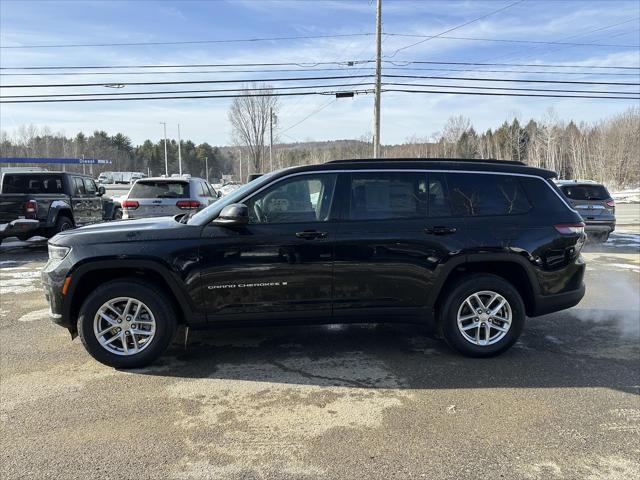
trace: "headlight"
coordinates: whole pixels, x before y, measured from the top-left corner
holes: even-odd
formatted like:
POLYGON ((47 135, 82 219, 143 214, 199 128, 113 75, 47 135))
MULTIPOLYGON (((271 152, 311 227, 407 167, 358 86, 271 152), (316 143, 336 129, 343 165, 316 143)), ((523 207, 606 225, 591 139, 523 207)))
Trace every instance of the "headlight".
POLYGON ((67 256, 71 249, 70 247, 60 246, 53 245, 49 244, 48 249, 49 260, 51 261, 60 262, 67 256))

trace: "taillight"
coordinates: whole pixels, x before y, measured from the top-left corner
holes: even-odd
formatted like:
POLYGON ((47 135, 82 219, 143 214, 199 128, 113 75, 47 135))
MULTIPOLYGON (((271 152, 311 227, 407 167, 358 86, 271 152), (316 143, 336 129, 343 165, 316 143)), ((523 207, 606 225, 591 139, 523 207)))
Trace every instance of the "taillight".
POLYGON ((614 199, 610 199, 606 201, 606 205, 609 207, 614 207, 615 205, 615 201, 614 199))
POLYGON ((28 200, 25 204, 24 209, 26 214, 35 214, 37 211, 37 201, 33 200, 28 200))
POLYGON ((584 233, 585 223, 576 223, 574 224, 557 224, 553 227, 560 233, 564 235, 569 235, 582 234, 584 233))
POLYGON ((139 202, 134 200, 124 200, 122 203, 122 207, 125 209, 137 209, 139 206, 139 202))
POLYGON ((196 209, 200 206, 200 202, 199 201, 189 200, 179 200, 181 201, 177 201, 176 206, 181 209, 196 209))

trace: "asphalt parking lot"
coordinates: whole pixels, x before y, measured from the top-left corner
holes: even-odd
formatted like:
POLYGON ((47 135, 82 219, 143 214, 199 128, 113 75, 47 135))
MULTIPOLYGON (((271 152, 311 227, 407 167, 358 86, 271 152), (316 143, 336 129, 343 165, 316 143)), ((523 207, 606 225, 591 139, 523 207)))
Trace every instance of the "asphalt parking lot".
MULTIPOLYGON (((186 349, 179 338, 155 366, 133 371, 117 371, 91 360, 79 341, 47 320, 47 306, 40 288, 39 270, 46 262, 46 248, 38 242, 0 246, 0 479, 115 479, 272 479, 422 478, 625 479, 640 478, 640 226, 629 219, 606 245, 587 245, 587 295, 578 308, 530 320, 521 339, 512 350, 497 358, 480 361, 461 357, 417 327, 404 325, 300 327, 193 332, 186 349)), ((638 205, 621 209, 626 218, 636 218, 638 205)))

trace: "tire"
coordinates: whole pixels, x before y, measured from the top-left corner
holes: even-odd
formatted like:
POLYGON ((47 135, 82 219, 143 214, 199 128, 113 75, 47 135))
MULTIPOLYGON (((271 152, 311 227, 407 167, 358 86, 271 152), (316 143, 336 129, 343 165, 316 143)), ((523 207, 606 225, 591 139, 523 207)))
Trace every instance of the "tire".
POLYGON ((123 279, 109 282, 99 287, 90 294, 81 307, 78 318, 78 332, 84 346, 92 357, 103 364, 116 368, 136 368, 148 365, 158 358, 167 348, 175 332, 177 326, 176 313, 170 302, 165 299, 166 295, 151 284, 136 279, 123 279), (103 345, 98 339, 97 329, 101 333, 111 326, 121 329, 120 333, 110 331, 101 336, 103 342, 108 341, 115 337, 121 337, 112 341, 108 347, 103 345), (123 317, 125 306, 128 299, 132 299, 129 315, 123 317), (100 311, 106 312, 112 321, 106 322, 102 316, 98 317, 100 311), (113 302, 116 312, 105 306, 108 302, 113 302), (126 338, 127 349, 131 353, 126 353, 122 338, 126 338), (138 325, 129 324, 132 318, 134 323, 139 313, 138 325), (133 331, 140 332, 145 331, 145 335, 132 335, 133 331), (135 346, 140 347, 137 353, 133 351, 135 346), (124 337, 128 331, 130 336, 124 337))
POLYGON ((65 215, 59 215, 56 221, 55 225, 51 231, 51 237, 65 230, 73 229, 74 227, 73 221, 65 215))
POLYGON ((445 299, 440 314, 439 325, 441 334, 449 346, 464 355, 470 357, 490 357, 498 355, 509 349, 518 339, 524 326, 526 314, 524 304, 520 295, 513 285, 499 276, 488 274, 474 274, 463 279, 455 285, 445 299), (503 298, 507 304, 495 315, 501 315, 497 318, 510 318, 510 326, 494 317, 487 318, 486 311, 496 309, 503 298), (477 302, 472 297, 470 305, 465 301, 475 293, 481 301, 489 306, 482 314, 478 316, 477 302), (471 328, 463 333, 460 328, 472 327, 472 325, 489 325, 489 342, 486 341, 486 328, 471 328), (458 319, 459 315, 464 320, 459 324, 458 319), (502 299, 492 296, 497 293, 502 299), (489 304, 492 298, 496 298, 493 303, 489 304), (507 329, 506 333, 497 329, 507 329), (464 318, 473 315, 471 319, 464 318), (475 336, 479 331, 480 337, 475 336), (482 345, 483 336, 485 340, 482 345), (474 309, 469 308, 473 305, 474 309))
POLYGON ((123 218, 123 213, 121 208, 116 208, 114 209, 113 218, 111 219, 115 220, 119 220, 123 218))

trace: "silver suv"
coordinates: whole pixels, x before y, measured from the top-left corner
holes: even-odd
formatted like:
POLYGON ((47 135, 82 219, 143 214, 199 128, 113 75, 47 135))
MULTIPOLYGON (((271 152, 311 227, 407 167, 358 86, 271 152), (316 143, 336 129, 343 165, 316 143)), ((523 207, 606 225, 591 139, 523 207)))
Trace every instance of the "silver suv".
POLYGON ((171 216, 189 211, 196 211, 206 207, 218 199, 219 195, 205 179, 185 175, 181 176, 138 179, 122 202, 123 214, 123 219, 133 219, 150 217, 171 216))
POLYGON ((562 192, 568 200, 570 204, 582 217, 585 224, 585 228, 590 240, 594 240, 598 242, 606 242, 611 232, 615 230, 616 223, 615 210, 615 202, 604 185, 595 182, 590 180, 561 180, 556 182, 562 192))

